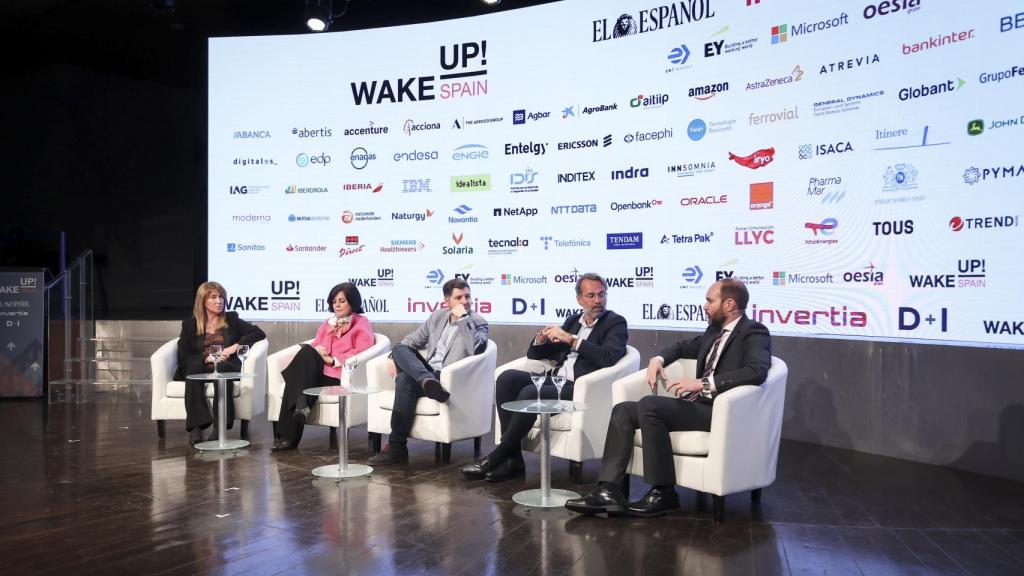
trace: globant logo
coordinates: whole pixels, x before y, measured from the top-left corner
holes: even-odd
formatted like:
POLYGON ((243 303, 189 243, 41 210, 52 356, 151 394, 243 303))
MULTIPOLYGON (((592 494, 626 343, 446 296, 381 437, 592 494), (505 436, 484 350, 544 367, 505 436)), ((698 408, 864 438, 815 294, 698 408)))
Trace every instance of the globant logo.
POLYGON ((226 250, 228 253, 249 252, 260 252, 265 251, 266 248, 264 244, 251 244, 231 243, 227 243, 226 250))
POLYGON ((606 236, 606 250, 632 249, 643 249, 643 232, 633 232, 631 233, 608 233, 606 236))
POLYGON ((533 193, 539 191, 539 185, 535 185, 534 181, 538 173, 527 167, 524 172, 515 172, 511 173, 509 179, 510 187, 509 191, 514 194, 519 193, 533 193))
POLYGON ((350 154, 350 162, 352 167, 358 170, 364 169, 368 164, 368 162, 376 159, 376 155, 368 152, 364 147, 355 147, 350 154))
POLYGON ((457 161, 464 160, 470 160, 487 159, 489 155, 487 147, 479 144, 466 144, 455 149, 452 155, 452 159, 457 161))
POLYGON ((436 160, 439 158, 437 150, 429 151, 412 150, 407 152, 398 152, 393 155, 393 159, 395 162, 406 161, 413 161, 436 160))
POLYGON ((963 79, 957 78, 956 83, 952 80, 930 85, 923 84, 919 86, 907 87, 901 89, 898 94, 899 101, 906 101, 960 90, 966 83, 963 79))
POLYGON ((407 135, 412 135, 413 132, 424 132, 428 131, 439 130, 441 127, 440 123, 436 122, 425 122, 417 123, 411 119, 407 119, 403 125, 403 132, 407 135))
MULTIPOLYGON (((623 138, 624 142, 628 143, 639 142, 658 141, 664 139, 669 139, 673 137, 673 132, 671 128, 666 128, 658 131, 640 132, 638 131, 631 134, 627 133, 623 138)), ((610 140, 610 134, 607 138, 610 140)))
POLYGON ((668 94, 661 93, 661 94, 646 95, 640 94, 630 100, 630 107, 634 108, 649 109, 659 108, 667 104, 669 98, 668 94))
POLYGON ((963 179, 966 184, 973 185, 979 182, 990 180, 1014 178, 1024 175, 1024 164, 1015 166, 993 167, 978 168, 973 166, 965 170, 963 175, 963 179))
POLYGON ((623 203, 612 202, 609 207, 615 212, 630 210, 650 209, 656 206, 661 206, 664 201, 657 199, 652 199, 648 201, 623 203))
POLYGON ((690 122, 687 129, 687 136, 693 141, 699 141, 704 137, 707 131, 706 123, 701 119, 697 118, 690 122))
POLYGON ((772 162, 774 158, 775 151, 774 147, 764 149, 760 149, 747 156, 738 156, 730 152, 727 158, 742 166, 752 169, 757 169, 766 166, 772 162))
POLYGON ((463 204, 453 209, 453 211, 459 216, 449 216, 448 221, 452 224, 475 223, 479 221, 477 217, 468 214, 474 210, 470 206, 463 204))

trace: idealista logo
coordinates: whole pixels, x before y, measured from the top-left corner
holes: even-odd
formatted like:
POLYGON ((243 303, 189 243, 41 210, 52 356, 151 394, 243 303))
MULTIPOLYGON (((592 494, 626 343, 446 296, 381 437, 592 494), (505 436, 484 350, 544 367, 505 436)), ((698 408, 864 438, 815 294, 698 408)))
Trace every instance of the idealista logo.
POLYGON ((478 192, 491 190, 491 174, 475 174, 471 175, 452 176, 450 180, 450 192, 478 192))
POLYGON ((635 108, 648 109, 659 108, 665 105, 669 100, 669 95, 665 93, 648 95, 640 94, 630 100, 630 107, 635 108))
POLYGON ((839 141, 834 143, 820 144, 815 145, 807 144, 800 145, 798 151, 798 156, 800 160, 809 159, 818 156, 825 156, 850 152, 854 150, 853 146, 849 142, 839 141))
POLYGON ((380 193, 383 189, 383 184, 379 183, 375 186, 369 183, 346 183, 341 187, 345 191, 356 191, 369 190, 373 193, 380 193))
POLYGON ((896 13, 902 11, 909 14, 915 12, 920 9, 920 4, 921 0, 882 0, 882 1, 869 4, 863 9, 863 17, 870 20, 876 16, 883 16, 896 13))
POLYGON ((271 139, 271 133, 267 130, 240 130, 233 132, 233 139, 271 139))
POLYGON ((332 136, 332 129, 328 127, 324 127, 315 129, 292 127, 291 134, 299 138, 323 138, 332 136))
POLYGON ((939 83, 930 85, 922 84, 919 86, 906 87, 899 90, 898 96, 900 101, 906 101, 929 96, 957 91, 967 83, 958 77, 955 83, 952 79, 939 83))
POLYGON ((416 122, 412 119, 407 119, 403 125, 403 132, 407 135, 411 135, 415 132, 425 132, 429 131, 438 130, 442 127, 439 122, 416 122))
POLYGON ((707 84, 702 86, 692 87, 688 90, 688 95, 693 98, 702 101, 709 100, 718 94, 729 90, 729 82, 719 82, 721 83, 707 84))
POLYGON ((964 218, 957 216, 950 219, 949 224, 950 229, 955 232, 967 230, 992 229, 1018 227, 1020 215, 1005 215, 1003 216, 993 216, 964 218))
MULTIPOLYGON (((415 102, 435 100, 435 81, 440 80, 439 90, 441 99, 449 100, 477 96, 487 95, 488 87, 487 79, 469 79, 487 75, 487 40, 476 42, 467 42, 440 46, 440 67, 447 72, 436 75, 398 77, 393 81, 389 79, 354 82, 350 83, 354 104, 359 105, 372 105, 384 102, 397 103, 406 101, 415 102)), ((412 50, 413 55, 421 51, 412 50)))
POLYGON ((611 39, 652 32, 713 18, 715 15, 710 0, 685 0, 638 11, 636 15, 623 13, 617 17, 609 28, 608 18, 592 21, 592 42, 599 42, 611 39))
POLYGON ((773 182, 765 182, 761 183, 752 183, 749 187, 749 210, 760 210, 773 209, 774 205, 774 189, 773 182))
POLYGON ((326 167, 331 161, 331 157, 325 153, 321 153, 318 155, 310 155, 306 153, 301 153, 296 156, 296 164, 300 167, 306 167, 310 165, 317 166, 317 165, 326 167))
POLYGON ((977 168, 972 166, 965 170, 963 176, 964 183, 971 185, 988 180, 992 180, 1014 178, 1024 175, 1024 164, 1014 166, 990 167, 977 168))
POLYGON ((848 25, 848 13, 842 12, 839 16, 829 19, 822 20, 814 22, 802 22, 795 25, 791 24, 785 24, 775 25, 771 27, 771 44, 778 44, 787 42, 790 37, 794 37, 801 36, 837 27, 848 25))
POLYGON ((626 179, 645 178, 649 176, 649 171, 647 167, 640 168, 636 167, 631 167, 625 170, 615 170, 611 171, 611 179, 614 180, 626 179))
POLYGON ((731 152, 728 154, 728 159, 733 161, 742 166, 752 169, 757 169, 766 166, 772 162, 774 158, 775 150, 773 146, 772 148, 760 149, 747 156, 738 156, 731 152))
POLYGON ((366 167, 369 162, 376 159, 376 155, 368 152, 364 147, 355 147, 350 154, 350 162, 353 168, 360 170, 366 167))

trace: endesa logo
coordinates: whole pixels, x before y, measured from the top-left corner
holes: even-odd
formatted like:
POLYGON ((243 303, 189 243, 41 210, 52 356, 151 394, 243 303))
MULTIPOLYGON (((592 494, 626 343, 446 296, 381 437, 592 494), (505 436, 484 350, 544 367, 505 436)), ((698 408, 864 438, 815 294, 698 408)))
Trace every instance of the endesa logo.
POLYGON ((762 183, 752 183, 749 187, 749 210, 765 210, 774 208, 774 182, 764 182, 762 183))
POLYGON ((452 160, 460 161, 463 160, 474 160, 487 159, 489 156, 489 152, 487 147, 479 144, 466 144, 455 149, 452 154, 452 160))
POLYGON ((536 121, 549 118, 551 114, 550 111, 538 112, 528 112, 524 109, 514 110, 512 116, 512 121, 514 125, 520 125, 524 124, 528 121, 536 121))
POLYGON ((631 108, 650 109, 662 107, 669 101, 670 96, 664 93, 647 95, 639 94, 635 97, 631 98, 629 102, 631 108))
POLYGON ((963 179, 966 184, 973 185, 983 181, 1014 178, 1024 175, 1024 164, 1015 166, 989 167, 978 168, 973 166, 965 170, 963 174, 963 179))
POLYGON ((652 32, 713 18, 715 14, 711 5, 711 0, 687 0, 641 10, 635 15, 628 13, 621 13, 609 27, 608 19, 592 20, 592 42, 599 42, 611 39, 652 32))
POLYGON ((301 153, 296 156, 296 163, 299 167, 316 166, 321 166, 326 167, 331 161, 331 157, 325 153, 321 153, 317 155, 312 155, 305 153, 301 153))
POLYGON ((606 236, 606 250, 632 249, 639 249, 643 248, 643 232, 633 232, 631 233, 608 233, 606 236))
POLYGON ((1020 215, 1006 215, 1001 216, 971 217, 967 218, 956 216, 950 219, 949 224, 950 229, 955 232, 960 232, 964 230, 996 229, 1001 228, 1011 228, 1019 226, 1020 215))
MULTIPOLYGON (((441 99, 449 100, 487 95, 488 91, 487 79, 471 79, 487 75, 487 41, 467 42, 440 46, 439 64, 447 72, 437 75, 430 75, 406 77, 398 77, 394 81, 390 79, 354 82, 350 83, 354 105, 372 105, 387 102, 393 103, 430 101, 436 99, 434 82, 440 80, 439 90, 441 99)), ((420 52, 413 49, 414 54, 420 52)))
POLYGON ((436 160, 439 158, 438 151, 434 150, 428 151, 412 150, 407 152, 396 152, 393 156, 393 160, 396 162, 406 161, 407 162, 417 161, 436 160))
POLYGON ((920 9, 920 4, 921 0, 882 0, 884 1, 868 4, 863 11, 863 17, 870 20, 876 16, 883 16, 896 13, 902 11, 909 13, 915 12, 920 9))
POLYGON ((325 127, 314 129, 293 127, 291 131, 292 135, 302 139, 309 138, 322 138, 331 137, 333 134, 331 128, 325 127))
POLYGON ((662 200, 656 199, 653 199, 645 201, 637 202, 632 201, 625 203, 612 202, 609 206, 614 212, 646 209, 650 209, 663 204, 662 200))
POLYGON ((986 264, 984 259, 958 259, 957 264, 957 272, 940 274, 908 274, 908 279, 912 288, 984 288, 986 284, 986 264))
POLYGON ((855 151, 854 148, 850 142, 838 141, 840 142, 813 145, 809 144, 800 145, 798 151, 798 156, 800 160, 809 159, 818 156, 825 156, 855 151))
POLYGON ((775 150, 773 146, 772 148, 760 149, 749 155, 745 156, 738 156, 731 152, 728 155, 728 159, 733 161, 742 166, 752 169, 757 169, 766 166, 772 162, 774 158, 775 150))

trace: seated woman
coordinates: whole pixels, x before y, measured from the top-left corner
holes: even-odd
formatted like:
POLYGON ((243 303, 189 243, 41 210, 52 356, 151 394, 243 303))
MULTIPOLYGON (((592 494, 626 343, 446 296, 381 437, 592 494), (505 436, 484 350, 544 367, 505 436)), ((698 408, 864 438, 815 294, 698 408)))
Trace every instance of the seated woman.
MULTIPOLYGON (((218 413, 219 400, 215 394, 212 414, 206 400, 205 393, 206 381, 186 380, 187 375, 213 372, 214 364, 210 352, 210 345, 222 345, 216 367, 218 371, 241 371, 241 363, 236 354, 241 345, 250 345, 264 339, 266 335, 260 328, 241 319, 236 312, 225 312, 226 291, 218 282, 205 282, 199 286, 195 297, 193 315, 183 321, 178 343, 178 361, 174 379, 185 382, 185 395, 186 423, 191 445, 203 441, 203 430, 215 423, 214 415, 218 413)), ((232 429, 234 417, 234 400, 226 405, 226 429, 232 429)), ((226 392, 228 398, 233 398, 233 381, 228 381, 226 392)), ((213 425, 213 433, 207 440, 217 440, 217 426, 213 425)))
POLYGON ((302 344, 291 363, 281 372, 285 382, 275 441, 272 451, 290 450, 297 447, 301 439, 304 426, 317 397, 304 395, 303 391, 309 388, 340 385, 341 370, 346 360, 371 347, 375 341, 369 320, 362 315, 361 295, 353 284, 346 282, 334 286, 330 291, 328 299, 334 313, 319 328, 312 344, 302 344))

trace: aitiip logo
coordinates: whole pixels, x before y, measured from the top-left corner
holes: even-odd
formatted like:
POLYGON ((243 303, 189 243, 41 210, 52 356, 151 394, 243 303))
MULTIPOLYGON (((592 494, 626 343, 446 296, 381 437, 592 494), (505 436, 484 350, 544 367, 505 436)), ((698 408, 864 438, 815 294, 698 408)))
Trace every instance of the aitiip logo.
POLYGON ((702 119, 698 118, 690 122, 687 129, 687 136, 693 141, 699 141, 704 137, 707 131, 706 123, 702 119))
POLYGON ((773 196, 774 193, 773 182, 764 182, 762 183, 754 183, 750 184, 749 193, 750 195, 749 210, 760 210, 773 209, 774 205, 773 196))
POLYGON ((630 100, 630 107, 634 108, 647 109, 658 108, 664 106, 669 100, 669 95, 665 93, 660 93, 658 94, 652 94, 648 95, 640 94, 630 100))
POLYGON ((608 233, 606 236, 606 249, 610 250, 627 249, 643 249, 643 232, 632 232, 630 233, 608 233))

